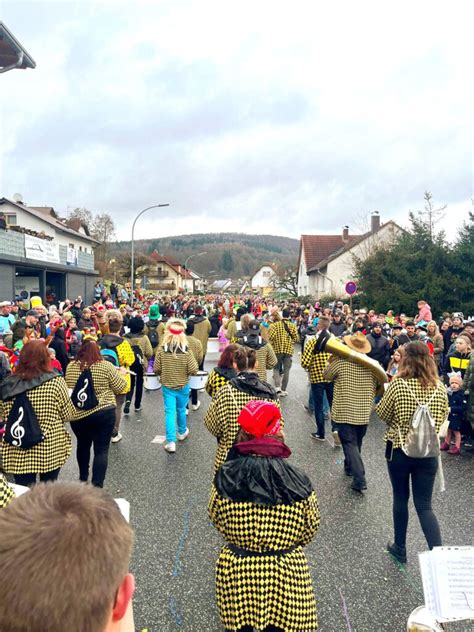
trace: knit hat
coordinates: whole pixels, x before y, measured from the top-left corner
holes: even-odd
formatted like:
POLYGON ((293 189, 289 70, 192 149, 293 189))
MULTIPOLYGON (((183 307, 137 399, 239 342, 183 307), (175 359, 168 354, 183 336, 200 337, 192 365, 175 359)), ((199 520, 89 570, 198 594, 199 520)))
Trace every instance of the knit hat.
POLYGON ((258 438, 268 435, 273 435, 279 432, 281 427, 280 423, 281 415, 280 409, 272 402, 261 400, 250 400, 241 411, 238 417, 237 421, 244 431, 258 438))
POLYGON ((462 386, 463 382, 463 379, 461 373, 457 372, 453 372, 455 373, 448 373, 449 380, 450 384, 451 382, 455 382, 462 386))
POLYGON ((155 303, 150 306, 149 313, 149 317, 152 319, 159 319, 161 318, 161 314, 159 310, 159 305, 155 303))
POLYGON ((133 334, 142 332, 144 328, 144 322, 142 318, 140 317, 133 317, 129 320, 128 325, 131 334, 133 334))

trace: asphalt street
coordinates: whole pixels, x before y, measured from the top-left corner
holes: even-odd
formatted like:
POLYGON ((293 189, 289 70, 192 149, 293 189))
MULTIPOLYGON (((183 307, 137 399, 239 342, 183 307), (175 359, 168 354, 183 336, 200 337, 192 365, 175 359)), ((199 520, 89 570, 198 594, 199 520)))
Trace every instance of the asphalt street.
MULTIPOLYGON (((131 566, 138 585, 134 605, 136 631, 216 632, 221 630, 214 594, 214 564, 223 541, 207 519, 207 504, 216 440, 204 429, 203 420, 209 399, 205 391, 200 395, 201 409, 189 413, 190 438, 179 445, 175 455, 166 454, 162 444, 151 443, 155 436, 164 434, 163 407, 161 390, 144 394, 143 411, 122 419, 122 442, 111 445, 106 487, 114 496, 127 498, 131 504, 131 521, 137 537, 131 566)), ((287 441, 293 452, 290 458, 310 476, 316 490, 321 510, 321 527, 314 540, 305 550, 310 565, 317 600, 320 632, 404 632, 410 611, 424 602, 417 553, 427 549, 412 503, 407 544, 409 559, 406 567, 395 562, 385 550, 387 542, 392 539, 391 492, 384 456, 383 423, 373 418, 363 445, 363 456, 367 471, 368 489, 362 497, 350 490, 350 480, 344 475, 341 449, 334 448, 328 427, 328 440, 323 444, 310 439, 315 420, 302 407, 308 396, 306 376, 295 353, 289 386, 289 396, 282 400, 287 441)), ((447 492, 434 494, 434 503, 445 545, 472 545, 472 493, 474 462, 472 454, 465 453, 458 457, 442 454, 447 492)), ((74 453, 60 474, 60 479, 77 480, 77 466, 74 453)), ((454 624, 449 629, 454 631, 472 629, 468 624, 454 624)), ((211 360, 205 368, 215 365, 211 360)))

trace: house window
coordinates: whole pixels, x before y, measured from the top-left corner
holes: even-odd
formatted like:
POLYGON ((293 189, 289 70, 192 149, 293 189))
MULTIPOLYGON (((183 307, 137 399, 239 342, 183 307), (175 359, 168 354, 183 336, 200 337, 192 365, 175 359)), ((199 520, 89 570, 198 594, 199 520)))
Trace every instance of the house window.
POLYGON ((79 246, 79 251, 83 252, 81 251, 83 250, 82 246, 79 246))
POLYGON ((17 218, 16 214, 6 214, 5 217, 5 219, 7 226, 13 226, 17 225, 17 218))
POLYGON ((270 271, 266 270, 263 271, 263 276, 265 277, 269 277, 270 275, 270 271))
POLYGON ((74 249, 75 247, 73 243, 69 243, 68 246, 70 249, 74 249))

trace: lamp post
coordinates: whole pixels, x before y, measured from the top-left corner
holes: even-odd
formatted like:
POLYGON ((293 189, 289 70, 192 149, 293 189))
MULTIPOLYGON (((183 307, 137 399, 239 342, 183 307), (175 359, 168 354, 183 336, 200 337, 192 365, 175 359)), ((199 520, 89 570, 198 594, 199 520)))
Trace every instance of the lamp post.
MULTIPOLYGON (((206 250, 202 252, 189 255, 185 261, 184 267, 185 275, 185 281, 186 283, 187 269, 187 265, 189 260, 194 257, 201 256, 207 254, 206 250)), ((187 282, 186 284, 186 291, 187 289, 187 282)), ((194 289, 194 284, 193 286, 193 291, 194 289)))
POLYGON ((134 291, 134 275, 135 271, 134 266, 134 233, 135 225, 139 217, 144 213, 149 210, 154 208, 158 208, 170 206, 170 203, 160 204, 151 206, 144 209, 137 214, 133 222, 132 227, 131 253, 131 298, 133 303, 134 291))

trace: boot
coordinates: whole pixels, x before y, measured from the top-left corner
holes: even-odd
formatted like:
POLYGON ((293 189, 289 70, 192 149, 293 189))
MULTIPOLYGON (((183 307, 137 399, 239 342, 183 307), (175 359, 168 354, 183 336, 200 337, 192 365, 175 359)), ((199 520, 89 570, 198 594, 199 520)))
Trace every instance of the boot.
POLYGON ((395 544, 387 543, 387 551, 401 563, 407 563, 407 556, 405 547, 401 547, 395 544))

